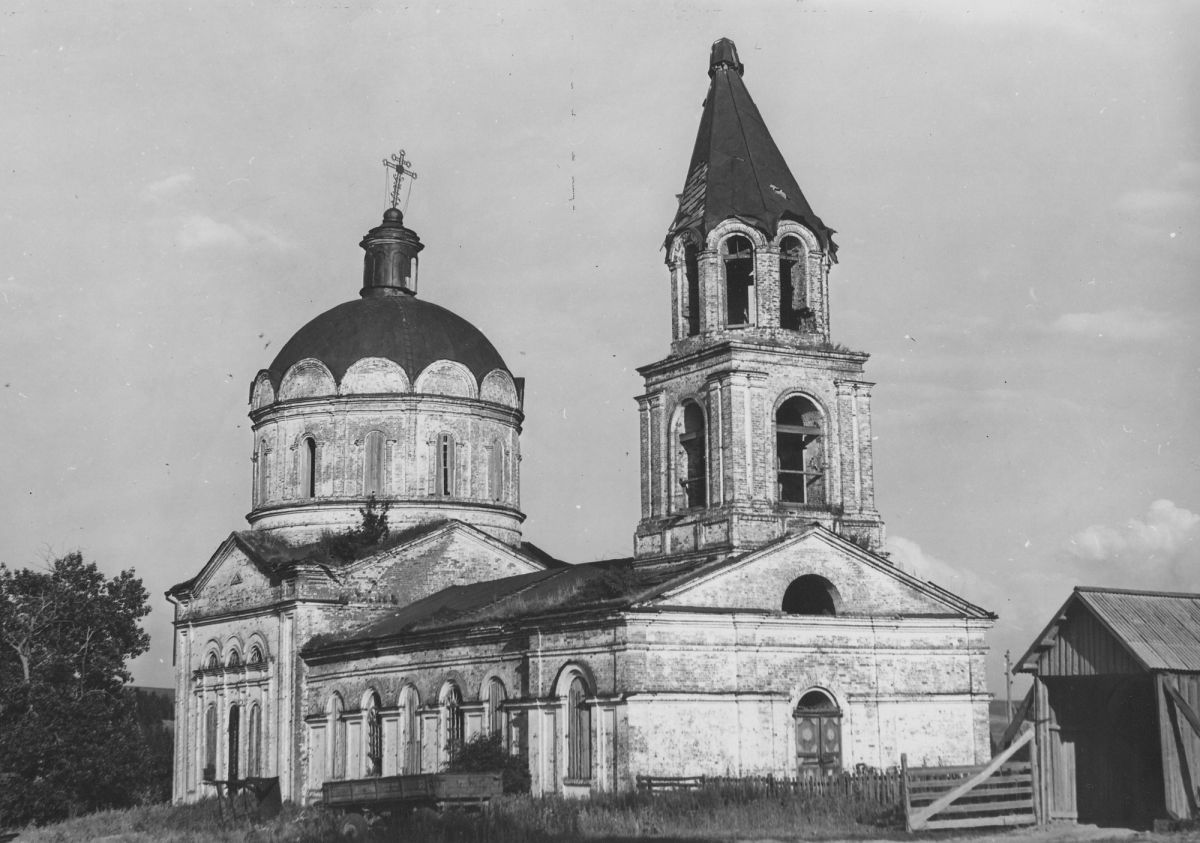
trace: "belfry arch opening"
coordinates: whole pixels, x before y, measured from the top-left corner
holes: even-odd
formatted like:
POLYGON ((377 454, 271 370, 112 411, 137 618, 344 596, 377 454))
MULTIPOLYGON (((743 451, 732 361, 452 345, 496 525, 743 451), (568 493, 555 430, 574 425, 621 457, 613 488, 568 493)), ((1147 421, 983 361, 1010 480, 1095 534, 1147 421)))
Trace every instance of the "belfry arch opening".
POLYGON ((697 335, 700 331, 700 286, 698 256, 698 248, 694 243, 686 242, 683 248, 685 288, 683 304, 687 336, 697 335))
POLYGON ((707 506, 707 478, 705 421, 703 412, 697 403, 689 402, 684 407, 680 422, 679 443, 680 448, 679 471, 679 483, 683 490, 684 504, 689 509, 707 506))
POLYGON ((841 598, 836 588, 827 578, 814 574, 807 574, 796 579, 789 585, 784 594, 781 609, 786 613, 795 615, 832 616, 838 615, 841 608, 841 598))
POLYGON ((791 330, 800 330, 805 327, 804 322, 812 316, 808 303, 807 281, 804 250, 800 239, 795 236, 787 236, 780 242, 779 273, 779 305, 780 327, 791 330))
POLYGON ((826 505, 826 489, 822 440, 824 431, 822 414, 813 402, 806 397, 797 395, 790 398, 778 407, 775 418, 776 446, 777 493, 780 502, 820 506, 826 505))
POLYGON ((725 272, 727 313, 727 325, 738 326, 753 324, 757 309, 754 266, 754 256, 753 245, 747 237, 740 235, 734 235, 725 240, 723 246, 723 260, 725 272))

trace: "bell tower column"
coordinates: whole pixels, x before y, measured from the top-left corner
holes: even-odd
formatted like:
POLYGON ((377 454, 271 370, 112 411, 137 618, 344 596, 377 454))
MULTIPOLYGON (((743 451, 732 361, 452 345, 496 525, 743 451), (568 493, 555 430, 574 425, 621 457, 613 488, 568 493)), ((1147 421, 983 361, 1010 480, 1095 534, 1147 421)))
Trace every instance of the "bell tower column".
POLYGON ((686 562, 758 546, 816 523, 873 550, 881 546, 884 526, 874 508, 869 394, 870 384, 862 378, 867 354, 848 351, 830 341, 827 278, 837 250, 831 231, 811 209, 742 82, 744 70, 732 41, 722 39, 713 45, 709 68, 710 86, 679 205, 665 242, 671 286, 670 352, 666 358, 639 369, 646 391, 639 399, 642 517, 635 534, 635 555, 646 564, 686 562))

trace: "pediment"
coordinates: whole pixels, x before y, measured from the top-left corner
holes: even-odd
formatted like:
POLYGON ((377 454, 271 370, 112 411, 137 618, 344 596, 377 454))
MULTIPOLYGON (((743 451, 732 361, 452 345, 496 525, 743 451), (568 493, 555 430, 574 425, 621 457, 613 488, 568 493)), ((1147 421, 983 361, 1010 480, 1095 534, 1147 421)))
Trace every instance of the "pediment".
POLYGON ((459 522, 452 522, 383 553, 356 562, 347 569, 346 583, 355 585, 361 591, 398 595, 400 605, 406 605, 449 587, 466 585, 546 570, 546 565, 524 555, 514 548, 474 528, 459 522))
POLYGON ((267 576, 261 571, 235 536, 231 535, 219 547, 192 582, 190 590, 193 597, 205 597, 228 594, 234 589, 251 590, 268 587, 270 582, 267 576))
POLYGON ((905 573, 882 558, 868 552, 821 527, 811 527, 805 531, 748 554, 711 565, 677 581, 648 601, 649 605, 723 610, 782 612, 789 587, 806 577, 798 587, 803 591, 808 584, 828 583, 832 588, 830 601, 837 606, 833 614, 850 616, 991 617, 988 612, 936 586, 905 573))

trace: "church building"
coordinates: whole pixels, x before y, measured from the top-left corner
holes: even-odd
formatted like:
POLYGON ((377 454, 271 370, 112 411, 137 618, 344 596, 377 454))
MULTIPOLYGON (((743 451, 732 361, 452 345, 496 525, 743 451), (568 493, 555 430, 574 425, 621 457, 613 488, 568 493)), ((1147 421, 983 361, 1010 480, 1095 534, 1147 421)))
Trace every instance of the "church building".
POLYGON ((278 776, 283 798, 309 803, 327 780, 438 771, 461 742, 491 732, 528 763, 534 794, 630 790, 637 775, 822 776, 865 766, 948 765, 983 763, 990 755, 985 660, 993 614, 894 566, 883 550, 884 524, 875 507, 867 356, 831 341, 828 278, 837 256, 832 231, 809 205, 747 91, 735 45, 724 38, 711 47, 707 98, 676 214, 664 241, 672 307, 668 356, 640 369, 641 514, 629 557, 579 564, 562 562, 524 540, 520 494, 523 381, 476 326, 418 295, 420 240, 395 206, 361 240, 366 260, 359 297, 317 316, 295 334, 250 386, 252 500, 248 529, 232 532, 192 579, 174 586, 176 683, 175 801, 193 801, 216 792, 205 782, 278 776), (341 555, 329 548, 386 502, 390 533, 382 542, 341 555))

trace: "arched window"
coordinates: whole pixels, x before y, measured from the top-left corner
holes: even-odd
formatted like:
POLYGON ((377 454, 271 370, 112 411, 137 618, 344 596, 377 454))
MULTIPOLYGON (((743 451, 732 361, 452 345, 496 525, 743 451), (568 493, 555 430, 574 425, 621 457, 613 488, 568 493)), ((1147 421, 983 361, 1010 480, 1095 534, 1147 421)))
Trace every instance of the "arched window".
POLYGON ((780 283, 779 289, 780 295, 779 307, 780 319, 780 326, 787 329, 798 330, 802 328, 803 321, 811 316, 807 296, 807 281, 804 251, 800 238, 793 236, 787 236, 780 243, 779 273, 780 283))
POLYGON ((240 748, 239 744, 240 734, 240 719, 241 707, 237 704, 232 704, 229 711, 228 730, 228 759, 226 780, 234 781, 240 778, 240 748))
POLYGON ((232 668, 241 666, 241 660, 239 651, 235 649, 229 653, 227 660, 227 666, 232 668))
POLYGON ((441 720, 441 731, 443 739, 440 749, 443 766, 450 761, 462 745, 465 729, 465 717, 462 708, 462 695, 457 685, 449 684, 442 693, 441 720))
POLYGON ((346 759, 347 755, 346 732, 346 724, 343 714, 344 708, 342 698, 335 693, 330 699, 329 708, 329 731, 331 736, 330 747, 330 778, 336 780, 344 779, 346 775, 346 759))
POLYGON ((403 734, 401 766, 403 774, 416 774, 421 772, 421 723, 418 711, 419 705, 419 699, 416 689, 408 685, 401 693, 400 700, 403 734))
POLYGON ((686 508, 697 508, 707 506, 707 496, 706 443, 704 416, 701 409, 697 404, 690 402, 684 406, 679 437, 680 457, 678 467, 679 474, 678 481, 683 489, 686 508))
POLYGON ((788 587, 783 597, 782 610, 787 613, 801 615, 835 616, 839 612, 840 596, 836 588, 827 578, 814 574, 807 574, 796 579, 788 587))
POLYGON ((723 259, 725 271, 727 310, 727 324, 731 326, 753 324, 757 310, 754 270, 754 256, 752 243, 746 236, 734 235, 725 240, 723 246, 723 259))
POLYGON ((366 754, 367 764, 366 775, 370 777, 382 775, 383 750, 381 701, 377 693, 372 693, 368 701, 364 715, 366 735, 366 754))
POLYGON ((488 495, 490 500, 499 501, 503 498, 504 482, 504 449, 500 441, 496 439, 489 448, 488 459, 488 495))
POLYGON ((209 670, 217 670, 220 666, 220 661, 217 652, 214 651, 209 653, 205 667, 209 670))
POLYGON ((216 764, 218 731, 217 726, 217 711, 215 705, 210 704, 205 711, 204 730, 205 751, 204 756, 203 780, 211 781, 216 779, 216 764))
POLYGON ((783 403, 776 412, 776 455, 778 500, 824 507, 826 501, 822 439, 823 434, 821 414, 813 402, 802 396, 794 396, 783 403))
POLYGON ((262 649, 257 645, 253 645, 250 650, 248 663, 254 665, 261 664, 264 660, 262 649))
POLYGON ((698 262, 698 250, 695 244, 688 242, 684 247, 684 272, 686 287, 683 304, 684 310, 683 314, 687 329, 687 336, 694 336, 700 332, 700 286, 698 262))
POLYGON ((455 486, 455 442, 452 434, 444 433, 438 436, 435 442, 435 493, 439 496, 452 496, 455 486))
POLYGON ((260 706, 257 702, 250 705, 247 732, 247 769, 246 773, 248 777, 257 777, 262 776, 262 719, 260 706))
POLYGON ((372 431, 367 434, 364 444, 364 495, 374 494, 379 495, 383 494, 384 476, 384 435, 379 431, 372 431))
POLYGON ((298 477, 300 486, 300 497, 307 498, 312 498, 316 496, 317 480, 317 454, 318 450, 315 438, 311 436, 305 436, 300 444, 298 477))
POLYGON ((572 681, 568 689, 566 720, 567 728, 567 779, 578 780, 590 780, 592 776, 592 747, 591 710, 585 701, 587 696, 586 687, 582 678, 577 675, 572 681))
POLYGON ((256 505, 261 506, 268 502, 270 489, 270 466, 269 453, 265 440, 259 443, 256 460, 256 505))
POLYGON ((796 748, 798 771, 801 777, 830 776, 840 771, 842 762, 841 712, 836 703, 823 692, 814 690, 804 694, 794 713, 796 733, 796 748))
POLYGON ((484 717, 484 728, 487 734, 501 733, 503 738, 504 726, 504 713, 501 707, 506 698, 506 693, 503 683, 497 678, 492 677, 487 684, 484 697, 485 706, 484 717))

